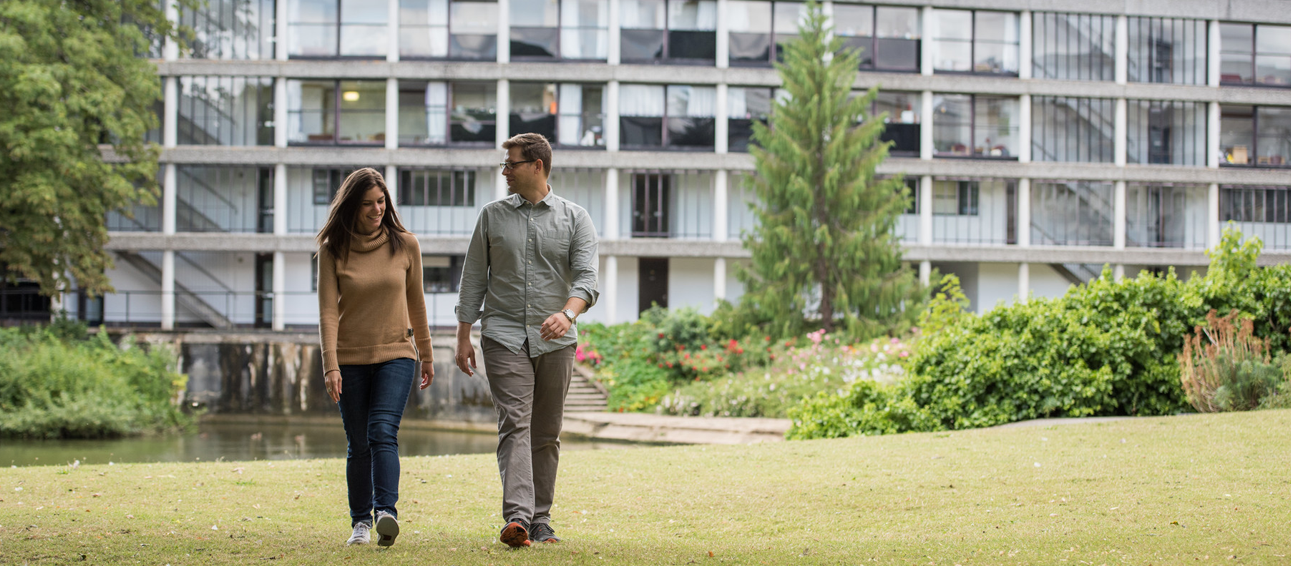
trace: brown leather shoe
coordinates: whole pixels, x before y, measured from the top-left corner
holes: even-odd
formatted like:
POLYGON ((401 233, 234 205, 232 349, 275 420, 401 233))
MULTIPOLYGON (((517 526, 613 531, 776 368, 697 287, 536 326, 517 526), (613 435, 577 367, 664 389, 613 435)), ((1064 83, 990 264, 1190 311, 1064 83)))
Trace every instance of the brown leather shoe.
POLYGON ((509 522, 502 530, 499 537, 501 541, 511 547, 531 546, 531 542, 529 539, 529 527, 524 520, 515 519, 509 522))

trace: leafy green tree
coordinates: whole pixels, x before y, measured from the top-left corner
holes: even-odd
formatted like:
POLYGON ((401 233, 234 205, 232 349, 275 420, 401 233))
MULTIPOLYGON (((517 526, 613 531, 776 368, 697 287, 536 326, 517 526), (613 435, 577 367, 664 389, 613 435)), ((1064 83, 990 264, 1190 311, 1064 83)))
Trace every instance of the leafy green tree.
POLYGON ((908 265, 903 265, 901 244, 892 229, 909 201, 901 178, 876 179, 875 169, 887 156, 891 142, 879 142, 885 115, 868 114, 878 88, 871 89, 863 96, 851 95, 859 61, 854 51, 841 49, 842 41, 834 37, 819 4, 812 1, 799 30, 799 38, 786 45, 783 64, 776 64, 789 98, 776 101, 769 128, 755 122, 752 152, 757 172, 745 181, 760 200, 754 210, 758 221, 743 241, 752 254, 751 268, 738 274, 748 289, 741 310, 758 314, 772 332, 782 335, 799 333, 812 326, 864 338, 907 327, 922 309, 928 294, 908 265))
POLYGON ((158 124, 153 109, 162 93, 155 65, 140 55, 162 37, 179 38, 177 28, 169 23, 156 0, 4 0, 0 2, 0 208, 0 263, 6 266, 4 277, 11 282, 22 276, 38 282, 43 293, 52 294, 69 287, 73 279, 80 288, 102 293, 112 289, 103 271, 113 264, 104 247, 107 241, 106 214, 135 202, 155 203, 158 147, 144 143, 146 132, 158 124), (102 146, 109 145, 115 159, 105 159, 102 146))

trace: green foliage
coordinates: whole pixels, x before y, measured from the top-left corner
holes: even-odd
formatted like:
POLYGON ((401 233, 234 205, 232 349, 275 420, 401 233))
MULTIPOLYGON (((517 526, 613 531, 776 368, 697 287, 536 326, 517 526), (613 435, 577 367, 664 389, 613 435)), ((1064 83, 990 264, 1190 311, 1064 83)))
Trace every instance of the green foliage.
POLYGON ((938 422, 919 406, 898 386, 868 381, 857 381, 842 395, 832 395, 822 392, 789 411, 789 416, 795 422, 786 437, 790 439, 837 438, 846 436, 893 434, 903 432, 939 430, 938 422))
POLYGON ((1252 410, 1260 406, 1265 398, 1276 394, 1283 377, 1280 365, 1273 362, 1264 341, 1254 336, 1253 321, 1238 318, 1240 314, 1235 310, 1226 316, 1220 318, 1214 310, 1208 314, 1206 325, 1197 327, 1193 336, 1187 338, 1179 358, 1182 385, 1189 403, 1200 412, 1219 412, 1252 410))
MULTIPOLYGON (((154 203, 159 149, 144 144, 145 133, 158 124, 153 108, 162 95, 155 65, 135 53, 145 53, 151 40, 179 36, 155 0, 90 0, 79 2, 44 0, 6 0, 0 3, 0 107, 6 111, 0 114, 0 263, 8 266, 4 276, 11 281, 23 276, 39 283, 43 293, 51 294, 72 284, 69 274, 81 288, 103 293, 111 288, 103 271, 112 264, 104 246, 108 240, 104 215, 138 201, 154 203), (119 160, 108 164, 98 147, 107 142, 119 160), (149 39, 143 29, 150 29, 155 37, 149 39)), ((195 7, 193 0, 183 0, 183 4, 195 7)))
POLYGON ((759 198, 752 208, 758 221, 743 241, 752 254, 751 269, 740 268, 738 275, 748 290, 741 300, 739 314, 720 330, 731 338, 750 334, 750 324, 764 325, 764 331, 778 338, 801 335, 815 328, 842 333, 859 340, 890 333, 898 334, 910 326, 928 297, 910 267, 903 265, 901 244, 893 229, 910 198, 900 177, 879 180, 875 175, 876 167, 886 159, 890 144, 879 141, 884 128, 884 115, 867 115, 878 88, 854 98, 851 91, 857 71, 857 54, 852 50, 841 50, 842 40, 834 36, 819 3, 809 2, 796 39, 787 44, 783 64, 776 64, 788 98, 776 101, 769 128, 755 121, 752 134, 757 145, 750 148, 757 174, 746 176, 746 184, 759 198))
POLYGON ((112 343, 104 331, 85 340, 66 339, 46 329, 0 329, 0 437, 61 438, 91 438, 112 437, 185 427, 192 419, 180 412, 174 400, 186 383, 186 376, 174 372, 175 356, 165 346, 154 346, 146 350, 127 337, 119 346, 112 343))
POLYGON ((1242 318, 1253 321, 1255 335, 1267 340, 1272 351, 1291 351, 1291 283, 1291 264, 1283 263, 1262 268, 1256 265, 1263 243, 1257 239, 1249 239, 1244 242, 1241 232, 1230 225, 1224 230, 1220 245, 1206 253, 1212 259, 1206 277, 1196 281, 1184 298, 1185 304, 1194 314, 1188 328, 1205 323, 1205 315, 1212 310, 1223 314, 1236 309, 1242 318))
POLYGON ((666 370, 641 359, 631 359, 606 369, 598 376, 609 391, 608 408, 612 411, 624 411, 635 412, 654 406, 668 391, 670 384, 669 375, 666 370))
POLYGON ((968 316, 969 301, 963 292, 958 277, 952 274, 948 274, 941 279, 939 290, 929 303, 928 307, 920 316, 918 324, 920 331, 926 334, 937 334, 947 329, 953 328, 968 316))
POLYGON ((1282 372, 1282 377, 1274 393, 1263 398, 1260 405, 1259 409, 1291 409, 1291 353, 1284 353, 1279 357, 1278 364, 1282 372))

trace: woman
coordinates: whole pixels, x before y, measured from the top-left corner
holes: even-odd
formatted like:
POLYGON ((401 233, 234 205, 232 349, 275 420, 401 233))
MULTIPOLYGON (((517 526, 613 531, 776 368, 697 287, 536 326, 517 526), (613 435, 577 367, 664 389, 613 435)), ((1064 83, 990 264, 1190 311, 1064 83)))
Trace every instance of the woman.
POLYGON ((318 292, 323 363, 327 393, 340 409, 348 443, 346 472, 352 533, 346 544, 365 544, 371 541, 370 530, 376 530, 380 546, 391 546, 398 534, 397 509, 399 472, 397 431, 420 359, 420 389, 428 388, 433 379, 432 351, 423 293, 421 256, 417 239, 400 224, 383 177, 374 169, 366 168, 350 173, 334 197, 327 221, 318 235, 318 292))

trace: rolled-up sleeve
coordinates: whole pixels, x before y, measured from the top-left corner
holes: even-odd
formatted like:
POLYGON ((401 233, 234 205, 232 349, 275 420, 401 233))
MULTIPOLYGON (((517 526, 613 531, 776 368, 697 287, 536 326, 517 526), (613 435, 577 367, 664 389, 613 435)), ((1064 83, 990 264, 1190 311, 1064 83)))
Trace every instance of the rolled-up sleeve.
POLYGON ((486 207, 479 215, 468 249, 462 270, 462 274, 459 286, 459 300, 455 308, 456 319, 461 323, 474 324, 483 316, 482 308, 488 285, 489 270, 488 223, 488 211, 486 207))
POLYGON ((598 241, 594 226, 587 212, 580 208, 575 216, 575 223, 570 252, 570 264, 572 279, 569 294, 569 298, 578 298, 586 301, 589 309, 596 303, 599 297, 598 284, 598 268, 599 262, 598 241))

